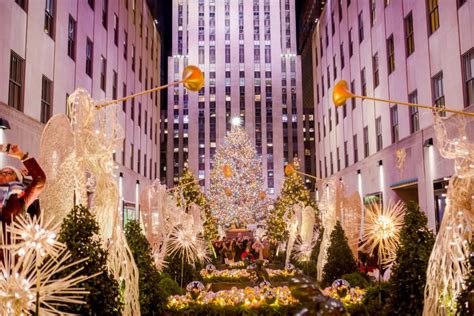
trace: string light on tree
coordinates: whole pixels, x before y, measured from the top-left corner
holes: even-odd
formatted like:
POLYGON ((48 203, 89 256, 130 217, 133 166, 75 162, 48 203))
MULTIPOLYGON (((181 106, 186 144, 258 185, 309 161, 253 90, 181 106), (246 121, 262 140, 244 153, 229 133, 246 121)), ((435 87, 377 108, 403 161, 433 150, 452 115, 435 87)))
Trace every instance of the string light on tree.
POLYGON ((223 143, 217 149, 213 164, 214 168, 211 172, 211 181, 209 199, 213 216, 218 220, 219 224, 224 225, 229 225, 237 221, 242 225, 254 223, 259 221, 265 217, 267 200, 264 192, 262 192, 263 186, 262 165, 261 160, 258 156, 249 136, 241 125, 241 121, 239 117, 234 117, 231 121, 232 123, 231 130, 226 136, 223 143))

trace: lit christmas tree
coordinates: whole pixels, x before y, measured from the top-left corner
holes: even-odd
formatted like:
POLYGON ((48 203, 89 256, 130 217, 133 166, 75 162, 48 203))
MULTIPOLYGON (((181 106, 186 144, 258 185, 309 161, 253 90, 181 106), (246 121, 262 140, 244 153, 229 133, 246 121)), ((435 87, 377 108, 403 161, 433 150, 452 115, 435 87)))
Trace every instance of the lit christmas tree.
MULTIPOLYGON (((292 209, 293 205, 301 203, 305 206, 310 206, 317 211, 316 203, 311 199, 310 194, 305 185, 302 178, 295 172, 293 172, 288 175, 286 175, 282 190, 274 206, 269 215, 268 224, 268 234, 273 240, 282 241, 287 240, 287 224, 285 218, 285 214, 287 211, 292 209)), ((298 164, 296 161, 293 166, 298 170, 298 164)), ((317 221, 319 217, 317 213, 317 221)))
POLYGON ((246 132, 240 125, 240 120, 236 118, 232 120, 232 127, 230 132, 226 136, 223 143, 217 149, 211 173, 211 179, 209 199, 213 216, 223 225, 229 225, 233 223, 244 225, 258 222, 265 217, 266 207, 266 195, 263 191, 263 183, 261 159, 257 156, 256 151, 251 142, 249 136, 246 132))
POLYGON ((214 240, 218 238, 217 224, 216 219, 212 216, 208 201, 205 196, 201 191, 200 187, 193 174, 187 167, 183 173, 183 175, 179 182, 178 186, 180 191, 182 195, 183 201, 180 197, 178 200, 179 207, 184 202, 186 207, 190 206, 193 203, 199 206, 201 210, 201 217, 203 221, 204 231, 204 235, 207 240, 214 240))

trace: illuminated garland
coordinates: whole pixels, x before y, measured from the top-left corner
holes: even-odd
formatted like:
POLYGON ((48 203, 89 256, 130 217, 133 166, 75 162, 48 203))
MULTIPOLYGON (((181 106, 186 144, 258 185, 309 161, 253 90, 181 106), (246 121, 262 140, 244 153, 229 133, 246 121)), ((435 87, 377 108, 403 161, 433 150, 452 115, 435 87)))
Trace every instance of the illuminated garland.
POLYGON ((205 306, 220 309, 224 308, 229 309, 258 309, 270 306, 275 309, 286 306, 295 306, 300 302, 293 297, 288 287, 273 287, 264 286, 262 287, 247 287, 244 289, 238 289, 234 287, 230 290, 224 290, 216 292, 201 292, 194 300, 191 294, 170 296, 168 299, 167 308, 173 311, 183 311, 194 308, 198 306, 205 306))
POLYGON ((211 173, 211 179, 209 199, 211 204, 212 215, 216 218, 221 225, 230 225, 236 221, 243 226, 260 221, 265 218, 267 200, 263 191, 262 163, 255 150, 246 131, 239 125, 233 125, 231 130, 224 139, 224 141, 217 149, 211 173))
MULTIPOLYGON (((200 274, 206 283, 213 282, 243 282, 254 281, 256 278, 255 274, 250 271, 242 269, 234 269, 218 270, 210 271, 206 269, 200 270, 200 274)), ((287 281, 297 273, 294 270, 266 269, 269 274, 270 280, 274 282, 278 282, 287 281)))

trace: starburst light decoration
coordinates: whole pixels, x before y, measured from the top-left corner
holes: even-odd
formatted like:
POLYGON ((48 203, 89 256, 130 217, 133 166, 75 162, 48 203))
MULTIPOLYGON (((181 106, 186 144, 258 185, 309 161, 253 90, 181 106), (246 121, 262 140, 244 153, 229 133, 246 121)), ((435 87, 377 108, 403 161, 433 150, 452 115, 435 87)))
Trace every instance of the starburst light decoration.
POLYGON ((56 237, 60 227, 60 223, 56 221, 53 217, 46 221, 44 219, 44 213, 41 213, 40 217, 32 217, 27 214, 16 217, 12 224, 7 227, 7 231, 11 234, 11 238, 17 241, 12 245, 17 250, 18 255, 22 256, 30 249, 36 252, 36 254, 39 260, 47 255, 53 256, 66 247, 65 245, 57 241, 56 237))
POLYGON ((373 255, 377 253, 379 264, 390 265, 395 259, 400 237, 400 231, 404 223, 404 215, 406 211, 405 205, 400 200, 395 204, 390 200, 386 207, 382 207, 380 203, 372 202, 366 212, 366 217, 364 234, 362 239, 363 243, 361 247, 373 255))
POLYGON ((0 261, 0 315, 31 315, 37 310, 37 300, 40 304, 39 308, 40 314, 65 314, 58 309, 66 304, 84 304, 84 295, 90 293, 76 286, 80 283, 95 276, 77 275, 83 269, 79 267, 86 259, 66 264, 71 255, 64 245, 56 241, 57 227, 42 227, 42 218, 27 219, 28 215, 24 217, 17 217, 20 223, 5 227, 9 234, 8 242, 2 226, 0 226, 0 248, 4 259, 0 261), (74 266, 78 268, 73 273, 63 277, 58 277, 59 273, 74 266), (22 226, 26 231, 21 231, 22 226))
POLYGON ((210 259, 207 254, 207 244, 205 240, 201 237, 195 234, 192 229, 188 229, 180 225, 175 227, 171 233, 170 238, 168 244, 168 254, 172 256, 177 255, 181 256, 188 263, 193 265, 198 262, 204 262, 210 259))

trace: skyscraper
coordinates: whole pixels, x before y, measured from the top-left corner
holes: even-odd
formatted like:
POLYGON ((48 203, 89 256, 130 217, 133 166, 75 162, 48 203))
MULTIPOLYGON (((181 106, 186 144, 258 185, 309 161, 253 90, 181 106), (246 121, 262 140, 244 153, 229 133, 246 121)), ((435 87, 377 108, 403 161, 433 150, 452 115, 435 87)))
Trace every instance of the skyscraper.
POLYGON ((189 93, 182 87, 170 88, 168 92, 168 118, 167 184, 171 186, 178 181, 186 162, 199 179, 202 186, 209 187, 209 174, 212 167, 212 157, 230 127, 231 118, 238 116, 255 144, 258 154, 262 156, 265 185, 269 194, 274 194, 279 191, 283 177, 284 164, 295 156, 303 157, 303 134, 300 60, 297 51, 294 1, 254 0, 173 0, 173 55, 169 59, 169 81, 179 80, 184 67, 189 64, 198 65, 205 73, 206 85, 199 93, 189 93))

